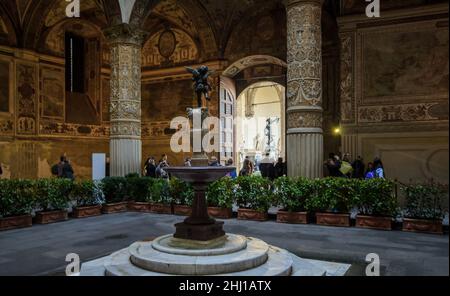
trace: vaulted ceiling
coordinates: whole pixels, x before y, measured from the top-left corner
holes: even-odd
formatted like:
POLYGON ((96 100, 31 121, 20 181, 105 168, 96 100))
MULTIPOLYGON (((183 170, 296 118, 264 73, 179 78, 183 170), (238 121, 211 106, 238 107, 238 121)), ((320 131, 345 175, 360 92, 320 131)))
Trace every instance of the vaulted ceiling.
MULTIPOLYGON (((218 56, 222 55, 226 50, 230 37, 243 20, 254 17, 269 11, 279 9, 283 10, 283 0, 81 0, 81 18, 95 25, 101 30, 109 26, 117 25, 129 19, 129 24, 142 28, 150 33, 156 32, 165 26, 176 27, 183 30, 199 43, 203 45, 205 51, 216 52, 218 56)), ((36 49, 43 43, 42 38, 53 27, 66 20, 65 9, 68 3, 64 0, 0 0, 0 43, 6 42, 10 45, 23 48, 36 49)), ((337 14, 336 0, 326 0, 325 7, 333 15, 337 14)))

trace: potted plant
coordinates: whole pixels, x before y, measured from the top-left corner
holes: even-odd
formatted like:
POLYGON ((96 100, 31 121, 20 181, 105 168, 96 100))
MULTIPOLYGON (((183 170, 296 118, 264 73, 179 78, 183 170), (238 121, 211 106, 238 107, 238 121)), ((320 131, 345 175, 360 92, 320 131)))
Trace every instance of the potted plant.
POLYGON ((392 225, 393 217, 396 213, 397 203, 393 188, 394 185, 392 181, 381 179, 373 179, 369 180, 354 180, 355 187, 354 204, 358 209, 358 214, 356 218, 356 227, 387 230, 392 230, 392 225))
POLYGON ((406 185, 400 186, 406 197, 406 207, 404 212, 403 227, 403 231, 432 233, 439 234, 443 234, 442 221, 444 217, 444 211, 442 206, 444 198, 448 198, 448 188, 441 184, 431 182, 427 184, 406 185))
POLYGON ((352 198, 354 194, 353 180, 344 178, 324 178, 326 179, 315 180, 314 183, 315 190, 314 191, 314 196, 307 200, 306 206, 307 210, 316 212, 316 223, 320 225, 339 226, 343 226, 347 227, 350 226, 350 216, 349 211, 352 205, 352 198))
POLYGON ((102 206, 103 200, 101 192, 97 183, 93 181, 89 180, 85 180, 74 183, 73 189, 71 193, 72 197, 75 202, 75 205, 73 209, 72 216, 75 218, 82 218, 89 217, 98 216, 102 214, 102 206))
POLYGON ((172 200, 170 194, 169 181, 165 179, 156 179, 151 183, 148 199, 151 204, 151 212, 159 214, 172 214, 172 205, 171 207, 172 200))
POLYGON ((148 200, 149 193, 153 179, 146 177, 133 176, 127 178, 127 187, 128 185, 127 194, 131 200, 128 203, 128 210, 135 212, 151 212, 151 204, 148 200))
POLYGON ((127 204, 128 206, 127 197, 127 179, 123 177, 109 177, 103 179, 100 184, 100 187, 104 196, 105 204, 103 204, 102 211, 105 214, 118 213, 127 211, 127 204))
POLYGON ((69 179, 41 179, 36 181, 35 186, 36 191, 35 192, 39 207, 42 210, 36 213, 35 222, 38 224, 48 224, 68 220, 68 211, 67 211, 70 193, 73 186, 73 181, 69 179))
POLYGON ((239 207, 238 212, 238 219, 245 220, 265 221, 268 220, 268 210, 271 204, 271 193, 270 182, 268 179, 261 177, 254 177, 242 176, 237 178, 236 183, 237 185, 234 190, 237 203, 239 207))
POLYGON ((192 204, 194 196, 194 191, 191 185, 177 178, 173 177, 170 180, 169 185, 170 191, 170 195, 174 204, 173 211, 175 215, 186 216, 190 216, 192 212, 192 204))
POLYGON ((308 224, 308 214, 305 209, 307 199, 313 194, 314 190, 313 184, 311 180, 304 178, 300 178, 296 180, 286 177, 282 177, 274 180, 274 190, 273 194, 274 198, 274 205, 283 208, 277 212, 277 222, 281 223, 302 224, 308 224))
POLYGON ((7 230, 19 228, 30 227, 32 226, 32 218, 31 213, 35 203, 32 181, 22 180, 6 180, 0 179, 0 230, 7 230))
POLYGON ((232 207, 233 203, 233 189, 235 185, 233 179, 229 177, 225 177, 209 185, 206 193, 208 206, 208 214, 214 218, 223 219, 229 219, 233 217, 232 207))

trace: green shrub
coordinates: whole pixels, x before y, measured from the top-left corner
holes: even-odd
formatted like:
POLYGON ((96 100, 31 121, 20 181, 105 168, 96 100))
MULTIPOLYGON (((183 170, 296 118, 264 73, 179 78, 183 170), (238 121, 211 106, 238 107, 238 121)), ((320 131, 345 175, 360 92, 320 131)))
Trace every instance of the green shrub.
POLYGON ((109 177, 103 179, 100 184, 100 187, 103 193, 104 197, 106 203, 116 203, 126 201, 128 197, 127 195, 128 193, 127 178, 119 177, 109 177))
POLYGON ((305 211, 306 207, 306 203, 307 199, 312 197, 314 193, 313 181, 303 178, 294 179, 286 177, 282 177, 274 180, 274 192, 273 190, 274 204, 275 206, 283 208, 283 210, 291 212, 298 212, 305 211))
POLYGON ((415 219, 439 220, 444 217, 443 202, 445 198, 448 198, 448 188, 445 186, 440 184, 429 182, 431 183, 425 184, 405 185, 401 186, 401 190, 405 193, 406 199, 405 217, 415 219))
POLYGON ((34 194, 36 195, 37 205, 44 211, 50 211, 63 210, 67 209, 70 198, 71 191, 73 187, 73 181, 69 179, 40 179, 35 181, 35 190, 34 194))
POLYGON ((378 179, 364 180, 353 180, 355 186, 354 204, 358 209, 359 213, 363 215, 382 216, 393 216, 396 214, 397 202, 394 192, 394 183, 390 180, 378 179))
POLYGON ((170 191, 169 181, 165 179, 153 179, 155 180, 151 183, 150 188, 148 199, 149 202, 167 205, 170 205, 172 202, 170 191))
POLYGON ((353 206, 353 200, 355 189, 355 179, 337 178, 326 178, 324 179, 318 179, 314 181, 315 193, 313 197, 307 200, 306 205, 307 210, 311 211, 326 212, 348 213, 353 206))
POLYGON ((234 189, 236 201, 240 208, 250 209, 255 210, 262 212, 267 212, 271 205, 271 199, 272 195, 271 188, 271 184, 269 180, 265 178, 261 177, 255 177, 241 176, 236 179, 237 186, 234 189))
POLYGON ((83 181, 78 181, 73 184, 73 189, 71 193, 72 200, 76 202, 75 207, 84 207, 91 206, 100 205, 104 202, 101 191, 99 187, 98 183, 90 180, 83 181))
POLYGON ((179 205, 184 205, 191 206, 193 201, 194 196, 194 192, 193 187, 189 184, 177 178, 173 177, 172 177, 169 182, 170 190, 170 195, 172 200, 174 204, 179 205))
POLYGON ((233 194, 233 190, 235 183, 232 178, 225 177, 209 185, 206 193, 207 197, 208 206, 212 207, 216 207, 226 209, 232 208, 234 200, 233 194))
POLYGON ((33 181, 27 180, 8 180, 0 179, 0 218, 12 217, 17 216, 27 215, 31 214, 32 210, 35 206, 36 201, 34 191, 33 181))
POLYGON ((127 184, 127 191, 126 195, 128 198, 137 202, 147 202, 148 197, 150 193, 150 189, 152 185, 153 181, 153 179, 145 177, 142 178, 138 176, 132 176, 134 177, 130 177, 126 178, 127 184))

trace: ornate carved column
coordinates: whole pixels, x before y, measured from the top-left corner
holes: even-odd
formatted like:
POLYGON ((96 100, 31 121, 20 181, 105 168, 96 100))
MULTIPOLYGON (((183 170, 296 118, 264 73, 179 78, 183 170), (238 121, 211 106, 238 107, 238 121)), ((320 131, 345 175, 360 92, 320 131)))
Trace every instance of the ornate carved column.
POLYGON ((287 84, 287 147, 288 175, 293 176, 301 176, 311 178, 322 177, 323 156, 322 103, 322 55, 321 20, 322 0, 286 0, 287 14, 287 36, 288 48, 287 61, 288 65, 287 84))
POLYGON ((110 164, 111 176, 124 176, 131 173, 141 173, 142 152, 141 135, 141 48, 145 36, 144 32, 127 24, 122 24, 105 30, 105 34, 108 40, 111 51, 111 79, 110 120, 111 124, 110 147, 110 164))

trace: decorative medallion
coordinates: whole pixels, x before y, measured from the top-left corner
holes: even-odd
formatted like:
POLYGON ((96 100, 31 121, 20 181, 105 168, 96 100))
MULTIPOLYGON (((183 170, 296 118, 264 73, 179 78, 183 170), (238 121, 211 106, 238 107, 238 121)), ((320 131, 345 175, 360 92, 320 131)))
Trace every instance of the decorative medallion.
POLYGON ((264 16, 258 21, 257 26, 257 34, 261 39, 266 41, 270 40, 274 37, 275 33, 274 28, 274 22, 271 16, 264 16))
POLYGON ((177 41, 174 32, 170 30, 166 30, 161 33, 158 44, 158 48, 161 55, 162 56, 167 59, 171 57, 175 51, 177 43, 177 41))

